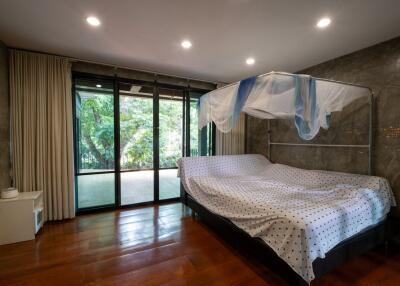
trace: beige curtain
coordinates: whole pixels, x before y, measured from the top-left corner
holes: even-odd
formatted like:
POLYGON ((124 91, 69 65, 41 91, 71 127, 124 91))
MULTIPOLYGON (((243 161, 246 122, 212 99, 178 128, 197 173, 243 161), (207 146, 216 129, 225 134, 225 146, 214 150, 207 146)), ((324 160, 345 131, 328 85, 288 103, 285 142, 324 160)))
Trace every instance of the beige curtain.
POLYGON ((73 182, 73 142, 72 119, 72 106, 70 64, 66 58, 21 51, 13 50, 10 53, 10 92, 11 116, 12 164, 12 172, 14 184, 20 191, 27 191, 44 190, 44 201, 45 219, 50 220, 57 220, 75 217, 73 182))
POLYGON ((242 113, 235 126, 230 132, 226 133, 220 132, 217 128, 216 133, 216 155, 226 155, 245 154, 245 115, 242 113))

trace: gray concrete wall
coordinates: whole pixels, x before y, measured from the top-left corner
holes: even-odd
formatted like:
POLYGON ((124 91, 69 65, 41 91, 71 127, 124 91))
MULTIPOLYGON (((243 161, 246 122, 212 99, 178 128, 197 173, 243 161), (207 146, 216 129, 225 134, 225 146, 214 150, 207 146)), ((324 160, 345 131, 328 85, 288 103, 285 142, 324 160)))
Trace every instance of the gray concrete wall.
POLYGON ((8 187, 10 183, 10 171, 9 148, 9 93, 9 79, 8 56, 8 50, 6 46, 0 41, 0 188, 4 187, 8 187))
MULTIPOLYGON (((374 138, 375 144, 373 152, 374 166, 374 174, 388 178, 396 194, 397 200, 400 205, 400 37, 306 69, 298 72, 318 77, 325 78, 370 86, 373 90, 376 101, 374 113, 374 138)), ((276 162, 309 169, 321 169, 361 173, 367 173, 368 152, 364 149, 345 149, 273 146, 271 159, 276 162)), ((313 141, 320 143, 347 144, 366 144, 368 140, 368 106, 362 102, 356 102, 341 112, 333 115, 332 127, 327 131, 323 130, 313 141)), ((248 116, 247 125, 247 153, 256 153, 267 154, 267 120, 261 120, 248 116)), ((292 120, 271 120, 272 141, 279 142, 301 142, 292 120)))

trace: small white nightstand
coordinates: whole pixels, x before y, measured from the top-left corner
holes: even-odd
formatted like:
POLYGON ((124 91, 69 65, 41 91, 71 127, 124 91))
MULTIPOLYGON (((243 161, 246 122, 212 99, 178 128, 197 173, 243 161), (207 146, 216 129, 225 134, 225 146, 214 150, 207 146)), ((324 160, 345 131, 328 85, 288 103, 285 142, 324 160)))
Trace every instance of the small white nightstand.
POLYGON ((18 197, 10 199, 0 199, 0 245, 35 239, 35 235, 43 225, 43 191, 36 191, 34 192, 23 192, 19 193, 18 197))

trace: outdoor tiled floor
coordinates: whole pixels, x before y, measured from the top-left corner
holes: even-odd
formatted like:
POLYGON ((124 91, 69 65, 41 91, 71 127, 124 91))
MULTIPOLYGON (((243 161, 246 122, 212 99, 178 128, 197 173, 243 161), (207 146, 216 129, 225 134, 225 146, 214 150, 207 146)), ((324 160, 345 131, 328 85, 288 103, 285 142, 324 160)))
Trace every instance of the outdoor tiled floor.
MULTIPOLYGON (((115 189, 114 186, 114 174, 98 174, 96 175, 87 175, 78 177, 78 188, 79 192, 78 199, 78 204, 79 208, 111 204, 114 202, 115 189)), ((153 200, 153 170, 145 171, 140 171, 121 173, 121 204, 123 205, 144 202, 153 200)), ((177 169, 169 169, 167 170, 160 170, 160 199, 164 199, 178 197, 180 192, 180 182, 177 176, 177 169)))

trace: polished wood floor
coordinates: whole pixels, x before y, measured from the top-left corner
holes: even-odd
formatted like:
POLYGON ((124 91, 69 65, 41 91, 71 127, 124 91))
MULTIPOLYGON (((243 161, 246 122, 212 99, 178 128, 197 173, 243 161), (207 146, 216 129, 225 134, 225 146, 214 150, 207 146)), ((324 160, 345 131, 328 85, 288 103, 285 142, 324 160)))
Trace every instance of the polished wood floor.
MULTIPOLYGON (((34 241, 19 243, 0 247, 0 286, 20 285, 69 285, 248 285, 287 285, 284 281, 266 268, 258 261, 235 249, 199 221, 192 218, 189 210, 179 203, 81 216, 75 219, 58 223, 47 223, 34 241)), ((386 258, 382 249, 377 249, 348 263, 311 285, 400 285, 400 250, 394 246, 386 258)))

